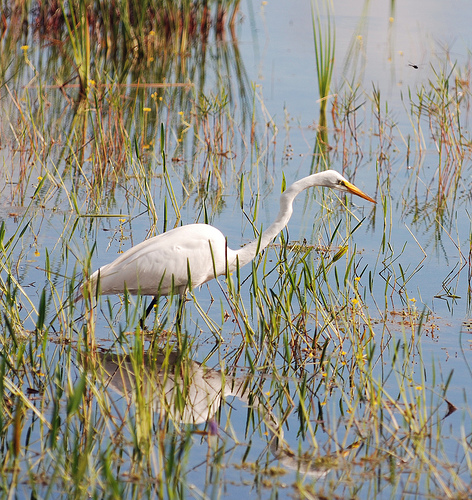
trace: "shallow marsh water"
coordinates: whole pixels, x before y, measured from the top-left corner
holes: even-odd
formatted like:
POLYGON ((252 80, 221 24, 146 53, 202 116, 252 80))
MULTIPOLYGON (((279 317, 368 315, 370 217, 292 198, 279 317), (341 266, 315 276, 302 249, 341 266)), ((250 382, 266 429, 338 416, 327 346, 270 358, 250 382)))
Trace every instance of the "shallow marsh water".
POLYGON ((405 497, 467 497, 471 488, 470 326, 470 49, 472 42, 467 23, 468 4, 454 10, 441 2, 337 2, 329 19, 323 3, 318 4, 323 31, 332 22, 336 54, 328 106, 328 145, 315 147, 320 110, 310 2, 288 9, 285 2, 242 3, 234 30, 205 43, 194 41, 185 54, 155 49, 149 32, 143 62, 130 68, 99 55, 91 66, 86 100, 79 101, 78 88, 52 88, 76 76, 77 54, 35 44, 33 35, 15 40, 14 51, 3 50, 1 219, 4 223, 1 279, 3 404, 1 446, 4 457, 2 484, 4 495, 46 497, 240 497, 405 497), (114 259, 125 248, 174 225, 208 220, 226 234, 232 249, 254 238, 254 228, 267 227, 277 213, 280 187, 325 166, 337 169, 378 201, 376 206, 315 189, 298 197, 288 230, 259 259, 231 279, 239 292, 233 295, 224 278, 194 291, 185 309, 182 334, 176 339, 175 306, 162 300, 144 339, 137 325, 143 305, 140 299, 102 298, 93 313, 83 304, 67 305, 83 275, 114 259), (197 399, 209 402, 206 418, 193 416, 197 399), (100 352, 110 350, 121 362, 111 369, 100 352), (165 87, 132 87, 138 83, 163 83, 165 87))

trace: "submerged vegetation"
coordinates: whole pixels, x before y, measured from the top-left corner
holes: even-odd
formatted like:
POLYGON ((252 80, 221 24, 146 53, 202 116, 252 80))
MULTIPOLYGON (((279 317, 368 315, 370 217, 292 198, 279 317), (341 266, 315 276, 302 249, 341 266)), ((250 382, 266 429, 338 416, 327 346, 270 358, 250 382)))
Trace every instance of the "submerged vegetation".
MULTIPOLYGON (((1 26, 0 310, 1 488, 3 497, 62 498, 209 498, 235 491, 255 497, 352 498, 402 497, 467 498, 471 493, 471 415, 466 392, 470 375, 470 324, 464 321, 461 332, 434 352, 441 328, 454 336, 454 319, 445 316, 462 302, 470 305, 470 99, 470 67, 453 62, 447 52, 431 64, 431 78, 401 94, 401 106, 393 113, 380 87, 357 83, 358 67, 332 82, 335 47, 333 12, 327 18, 312 10, 321 115, 316 127, 302 130, 311 146, 295 148, 302 166, 294 165, 292 144, 282 133, 294 127, 271 116, 261 85, 250 83, 238 48, 239 2, 5 2, 1 26), (91 297, 76 303, 78 286, 90 272, 141 240, 184 223, 209 222, 223 229, 233 247, 253 239, 271 222, 281 185, 328 166, 341 171, 377 199, 377 207, 361 206, 331 191, 309 190, 295 209, 293 224, 250 266, 191 292, 177 329, 177 297, 159 301, 144 330, 139 325, 147 300, 140 297, 91 297), (459 228, 458 213, 468 222, 459 228), (441 301, 443 317, 434 308, 441 301)), ((349 50, 354 62, 361 59, 357 37, 349 50)))

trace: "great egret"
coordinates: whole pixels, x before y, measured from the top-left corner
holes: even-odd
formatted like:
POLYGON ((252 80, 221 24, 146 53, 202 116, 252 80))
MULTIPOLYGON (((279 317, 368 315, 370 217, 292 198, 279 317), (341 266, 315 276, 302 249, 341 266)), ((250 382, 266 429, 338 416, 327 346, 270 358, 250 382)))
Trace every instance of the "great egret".
POLYGON ((93 273, 85 284, 81 286, 81 298, 84 286, 88 286, 88 291, 95 295, 98 282, 100 294, 105 295, 124 293, 125 289, 131 294, 149 295, 155 297, 146 312, 146 318, 159 296, 177 293, 183 296, 189 287, 195 288, 216 277, 234 271, 252 261, 280 232, 288 223, 293 211, 292 205, 296 196, 305 189, 315 186, 327 187, 354 194, 374 203, 375 201, 352 184, 336 171, 328 170, 300 179, 287 188, 281 195, 279 213, 274 221, 258 238, 237 250, 228 248, 225 236, 215 227, 205 224, 191 224, 178 227, 144 241, 129 249, 111 263, 103 266, 93 273))

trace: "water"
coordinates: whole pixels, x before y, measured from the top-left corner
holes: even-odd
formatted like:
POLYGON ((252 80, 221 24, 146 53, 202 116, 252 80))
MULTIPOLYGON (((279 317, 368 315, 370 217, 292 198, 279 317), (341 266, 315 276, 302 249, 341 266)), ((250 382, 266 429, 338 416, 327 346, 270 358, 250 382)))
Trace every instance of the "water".
MULTIPOLYGON (((204 64, 198 48, 185 61, 182 76, 177 64, 155 72, 152 62, 126 77, 128 81, 193 81, 194 89, 125 89, 121 102, 110 93, 88 103, 107 112, 76 111, 58 89, 44 89, 46 100, 38 99, 34 71, 25 64, 20 40, 5 79, 17 92, 26 119, 22 120, 5 85, 2 90, 4 149, 0 217, 15 246, 6 250, 2 272, 3 342, 7 376, 24 391, 37 388, 41 396, 35 404, 57 432, 58 447, 51 446, 51 436, 29 409, 20 430, 21 470, 45 475, 44 485, 35 487, 45 497, 54 477, 62 478, 51 496, 64 496, 72 485, 89 484, 89 494, 112 486, 105 473, 107 453, 123 461, 109 469, 124 488, 124 496, 161 494, 162 481, 180 497, 235 496, 337 495, 363 498, 466 494, 470 479, 469 455, 470 305, 470 250, 469 53, 472 44, 465 2, 453 9, 441 2, 336 2, 332 18, 336 31, 336 55, 327 115, 338 97, 335 126, 329 116, 329 164, 378 201, 376 206, 355 198, 347 207, 326 190, 316 189, 299 196, 285 238, 316 248, 305 256, 290 252, 288 265, 301 259, 293 270, 302 297, 292 295, 287 267, 280 270, 280 242, 268 249, 257 269, 259 296, 250 265, 241 271, 241 303, 246 311, 236 315, 223 278, 193 292, 203 314, 192 301, 186 304, 185 327, 191 346, 171 373, 185 374, 194 361, 214 369, 217 381, 228 370, 248 379, 248 388, 226 398, 217 414, 208 414, 209 424, 194 426, 150 409, 133 389, 129 401, 115 392, 99 370, 88 375, 90 409, 83 400, 72 412, 73 390, 86 372, 77 355, 91 326, 82 315, 83 305, 64 316, 72 323, 52 321, 46 341, 35 336, 20 355, 5 317, 20 340, 35 331, 42 289, 47 290, 48 319, 69 295, 68 285, 77 281, 91 251, 91 270, 112 261, 120 251, 175 224, 207 220, 224 232, 232 249, 254 239, 254 227, 267 227, 276 215, 283 176, 289 183, 312 172, 320 107, 314 53, 311 2, 300 2, 290 10, 283 1, 243 3, 236 27, 237 43, 211 42, 204 64), (427 101, 441 95, 439 73, 449 74, 445 107, 427 101), (85 457, 81 479, 66 461, 78 451, 85 457), (20 286, 12 301, 6 295, 8 269, 20 286), (271 322, 278 301, 289 306, 290 315, 271 322), (196 93, 203 89, 210 104, 206 123, 196 93), (87 116, 86 145, 75 139, 83 116, 87 116), (164 123, 166 170, 159 153, 160 124, 164 123), (274 448, 274 437, 282 429, 288 452, 274 448), (331 259, 343 244, 348 252, 331 266, 331 259), (311 293, 305 279, 309 271, 318 291, 311 293), (226 342, 215 346, 214 330, 220 332, 226 342), (454 104, 456 89, 463 97, 459 111, 454 104), (123 128, 129 135, 129 143, 118 141, 123 128), (198 434, 218 424, 218 434, 198 434), (446 417, 448 401, 459 409, 446 417), (423 103, 419 120, 408 94, 416 106, 423 103), (46 177, 35 200, 29 205, 37 186, 46 177), (296 457, 308 453, 310 466, 296 457), (92 439, 84 429, 98 430, 92 439), (374 92, 381 96, 376 110, 374 92), (53 409, 59 408, 60 426, 53 409)), ((139 355, 140 338, 133 338, 142 302, 134 300, 127 311, 118 298, 103 299, 95 315, 95 337, 99 348, 139 355)), ((54 84, 53 74, 66 80, 75 73, 52 48, 40 52, 28 38, 28 56, 46 84, 54 84)), ((9 386, 1 446, 11 466, 20 397, 9 386)), ((165 322, 159 346, 175 345, 172 322, 176 310, 161 303, 159 321, 165 322)), ((7 466, 2 473, 5 492, 16 483, 7 466)), ((29 495, 35 486, 29 477, 17 489, 29 495)), ((99 75, 121 72, 103 65, 99 75)), ((77 90, 67 89, 72 102, 77 90)), ((144 349, 155 346, 148 337, 144 349)))

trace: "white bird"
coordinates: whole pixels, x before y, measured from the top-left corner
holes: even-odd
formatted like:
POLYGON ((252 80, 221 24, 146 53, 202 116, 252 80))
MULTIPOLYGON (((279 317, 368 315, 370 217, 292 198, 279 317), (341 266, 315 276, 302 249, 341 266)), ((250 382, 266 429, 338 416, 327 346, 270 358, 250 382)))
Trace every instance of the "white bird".
POLYGON ((83 296, 84 286, 91 294, 96 294, 97 283, 102 295, 118 294, 126 292, 135 295, 139 294, 153 296, 153 300, 146 312, 147 317, 159 296, 179 293, 182 297, 189 288, 193 289, 218 276, 234 271, 252 261, 281 231, 288 223, 293 211, 293 202, 296 196, 305 189, 315 186, 327 187, 354 194, 374 203, 375 201, 352 184, 336 171, 328 170, 300 179, 287 188, 281 195, 279 213, 274 221, 258 238, 237 250, 230 249, 222 232, 209 224, 190 224, 173 229, 144 241, 129 249, 111 263, 103 266, 93 273, 87 282, 81 286, 81 292, 77 300, 83 296))

